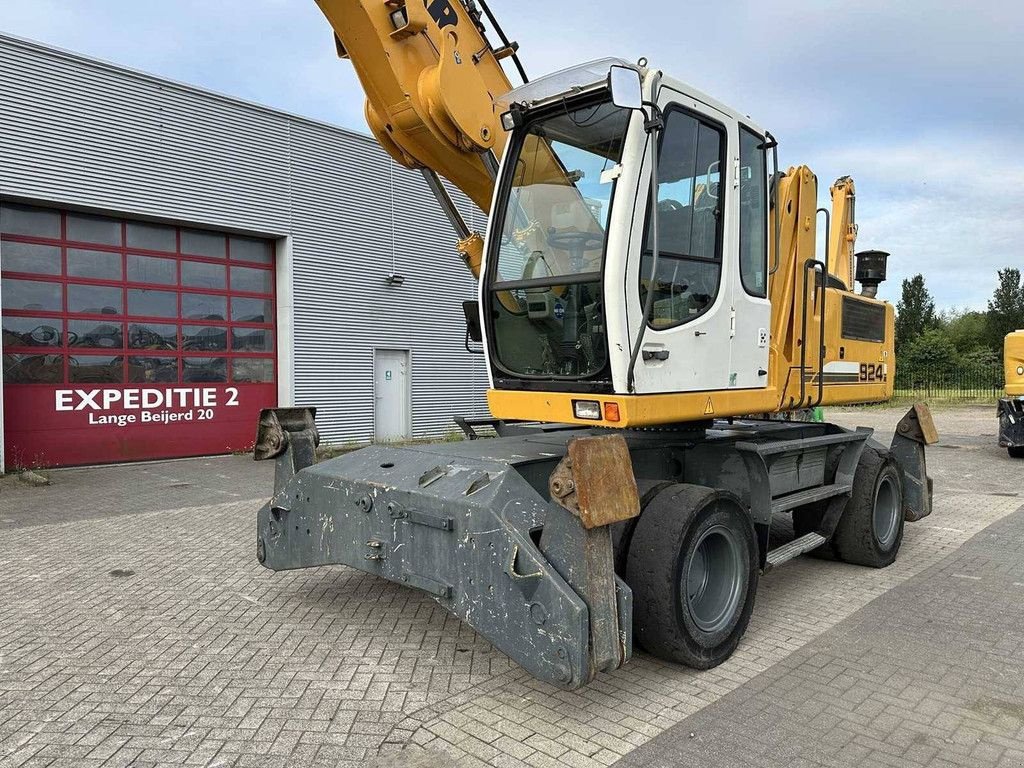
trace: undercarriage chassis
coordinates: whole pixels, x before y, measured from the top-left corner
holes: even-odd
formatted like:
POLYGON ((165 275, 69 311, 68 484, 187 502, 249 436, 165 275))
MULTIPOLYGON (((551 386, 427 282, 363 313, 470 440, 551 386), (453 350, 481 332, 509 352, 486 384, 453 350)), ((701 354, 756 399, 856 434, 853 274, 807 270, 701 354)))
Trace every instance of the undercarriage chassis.
MULTIPOLYGON (((649 431, 617 431, 538 425, 517 436, 405 447, 373 446, 315 464, 317 437, 312 409, 276 409, 262 413, 255 458, 277 460, 274 496, 258 513, 257 557, 271 571, 341 564, 424 591, 535 676, 561 688, 576 688, 629 661, 633 637, 633 594, 625 579, 625 553, 643 505, 665 488, 704 487, 732 499, 756 530, 759 567, 768 568, 826 541, 841 514, 870 430, 848 431, 834 425, 769 421, 736 421, 649 431), (781 552, 767 550, 773 514, 813 503, 824 504, 819 527, 781 552)), ((909 427, 893 441, 907 488, 901 516, 914 521, 931 511, 931 494, 924 463, 923 440, 912 408, 909 427)))

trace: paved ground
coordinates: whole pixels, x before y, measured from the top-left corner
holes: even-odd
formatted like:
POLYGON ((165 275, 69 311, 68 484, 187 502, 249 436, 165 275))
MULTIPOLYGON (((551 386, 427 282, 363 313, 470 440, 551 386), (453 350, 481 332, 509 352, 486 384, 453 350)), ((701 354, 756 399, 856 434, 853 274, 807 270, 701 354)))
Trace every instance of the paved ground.
MULTIPOLYGON (((868 709, 884 703, 897 724, 914 719, 899 702, 934 683, 939 694, 921 693, 935 711, 928 736, 968 739, 974 726, 953 726, 944 715, 1004 727, 1001 758, 1024 746, 1024 733, 1009 730, 1024 703, 1020 688, 1019 623, 1012 624, 1012 570, 999 570, 998 543, 1012 536, 1020 504, 1022 468, 995 447, 992 409, 937 412, 944 445, 930 454, 938 499, 933 517, 908 528, 901 559, 892 567, 877 571, 810 559, 799 560, 763 578, 750 630, 732 660, 701 674, 638 655, 627 667, 571 694, 537 683, 427 597, 344 568, 273 574, 255 564, 253 513, 272 483, 270 468, 239 457, 53 473, 54 486, 38 489, 0 481, 0 575, 0 766, 129 766, 176 764, 212 766, 449 766, 608 766, 647 742, 648 761, 685 738, 696 749, 712 737, 715 711, 742 719, 745 705, 764 713, 784 670, 796 670, 822 700, 854 690, 868 709), (924 623, 951 605, 1007 607, 997 648, 959 627, 948 642, 927 645, 942 667, 933 669, 904 647, 930 634, 924 623), (855 661, 868 670, 845 689, 841 672, 822 680, 807 671, 855 661), (887 629, 866 646, 858 626, 887 629), (690 724, 707 717, 698 734, 690 724)), ((886 708, 870 716, 851 707, 849 717, 833 714, 852 738, 873 745, 864 764, 882 764, 891 733, 881 733, 886 708)), ((720 765, 802 764, 777 752, 767 759, 750 738, 739 745, 720 765)), ((830 418, 892 430, 894 414, 872 409, 830 418)), ((789 708, 774 716, 780 744, 804 717, 789 708)), ((814 766, 822 755, 808 736, 798 758, 814 766)), ((916 765, 905 751, 883 764, 916 765)), ((827 733, 831 721, 821 715, 812 728, 827 733)), ((980 751, 975 765, 998 764, 980 751)), ((935 741, 936 757, 954 752, 935 741)))
POLYGON ((942 767, 1024 766, 1024 512, 1023 508, 981 532, 953 554, 894 589, 748 683, 649 741, 618 763, 617 768, 687 766, 704 768, 887 765, 942 767))
POLYGON ((224 456, 209 458, 50 471, 42 473, 53 480, 52 486, 41 488, 31 487, 12 475, 0 477, 0 532, 9 529, 139 514, 181 508, 183 504, 208 505, 258 498, 272 489, 274 471, 273 462, 256 463, 250 457, 224 456))

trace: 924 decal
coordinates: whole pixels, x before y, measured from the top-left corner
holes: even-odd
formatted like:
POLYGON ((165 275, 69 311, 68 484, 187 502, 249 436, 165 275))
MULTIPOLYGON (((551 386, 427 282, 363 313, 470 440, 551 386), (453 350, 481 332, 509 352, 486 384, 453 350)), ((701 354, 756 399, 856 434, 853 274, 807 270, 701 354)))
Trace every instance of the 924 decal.
POLYGON ((887 378, 886 364, 861 363, 859 369, 859 382, 885 382, 887 378))
MULTIPOLYGON (((884 363, 861 363, 854 361, 833 361, 825 364, 824 369, 821 375, 824 383, 828 385, 845 384, 886 383, 888 375, 888 366, 884 363)), ((817 383, 819 375, 817 371, 808 371, 803 375, 806 381, 817 383)))

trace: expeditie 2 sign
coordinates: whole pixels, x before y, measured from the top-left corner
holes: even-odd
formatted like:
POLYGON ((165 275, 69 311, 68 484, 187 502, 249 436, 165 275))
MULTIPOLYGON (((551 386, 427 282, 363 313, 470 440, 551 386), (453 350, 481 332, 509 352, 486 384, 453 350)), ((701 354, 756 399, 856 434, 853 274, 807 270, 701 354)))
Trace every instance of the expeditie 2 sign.
POLYGON ((254 441, 260 409, 276 405, 276 384, 133 385, 70 386, 10 385, 4 391, 6 459, 9 466, 49 466, 100 463, 214 454, 248 450, 254 441))
POLYGON ((58 389, 55 393, 55 411, 84 411, 88 416, 90 425, 113 425, 121 427, 136 423, 172 423, 180 421, 213 421, 219 406, 239 407, 239 389, 235 387, 226 387, 226 399, 221 399, 217 387, 192 388, 188 387, 174 387, 163 389, 144 388, 104 389, 58 389))

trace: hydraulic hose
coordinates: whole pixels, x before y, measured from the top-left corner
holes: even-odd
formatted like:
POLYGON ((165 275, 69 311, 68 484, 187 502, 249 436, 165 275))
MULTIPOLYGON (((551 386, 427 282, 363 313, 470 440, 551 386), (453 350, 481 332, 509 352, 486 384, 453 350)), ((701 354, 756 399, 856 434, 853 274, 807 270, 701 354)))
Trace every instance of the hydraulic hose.
POLYGON ((487 0, 478 0, 480 5, 504 47, 511 51, 511 57, 518 72, 524 84, 528 83, 529 79, 519 57, 516 44, 510 42, 503 30, 492 13, 486 1, 487 0))

